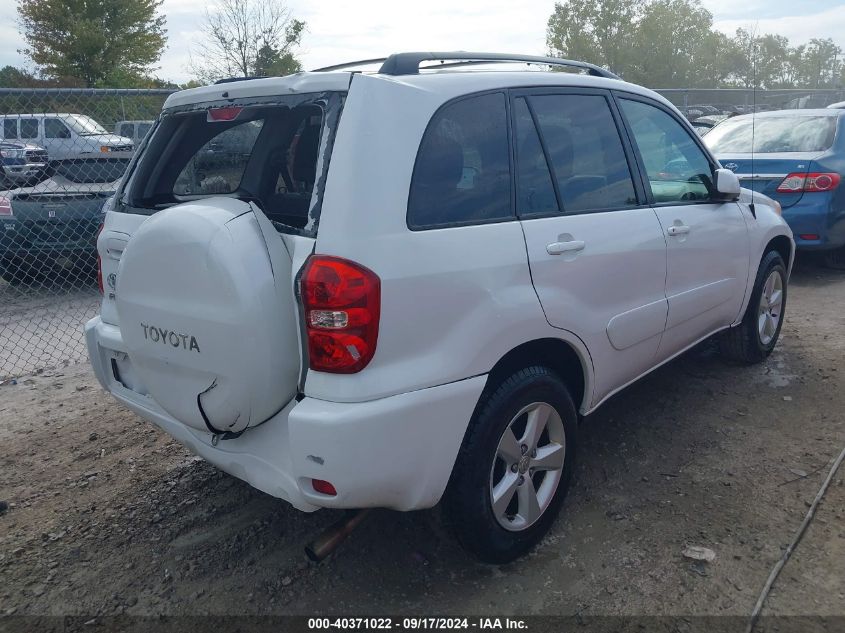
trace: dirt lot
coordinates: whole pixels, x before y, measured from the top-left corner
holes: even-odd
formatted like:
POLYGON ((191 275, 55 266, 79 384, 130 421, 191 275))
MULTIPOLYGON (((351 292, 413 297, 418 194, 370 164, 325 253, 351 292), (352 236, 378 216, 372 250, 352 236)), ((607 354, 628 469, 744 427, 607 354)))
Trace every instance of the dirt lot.
POLYGON ((12 286, 0 278, 0 378, 34 372, 39 368, 62 366, 71 363, 88 361, 81 325, 97 314, 100 298, 96 285, 89 277, 71 272, 61 276, 62 281, 40 283, 33 287, 12 286))
MULTIPOLYGON (((627 390, 583 422, 578 470, 564 513, 547 539, 527 558, 501 568, 474 563, 454 543, 436 510, 410 514, 378 511, 328 560, 318 567, 305 561, 303 545, 340 515, 329 511, 303 514, 194 458, 159 431, 123 409, 101 391, 84 364, 52 371, 0 387, 0 497, 11 504, 0 520, 0 613, 100 616, 126 614, 488 614, 748 615, 770 570, 802 520, 831 463, 845 443, 845 276, 805 263, 794 273, 782 343, 766 364, 750 368, 727 365, 705 344, 627 390), (717 552, 713 563, 692 563, 680 555, 685 545, 703 545, 717 552)), ((802 544, 774 587, 765 614, 845 615, 845 468, 837 476, 802 544)))

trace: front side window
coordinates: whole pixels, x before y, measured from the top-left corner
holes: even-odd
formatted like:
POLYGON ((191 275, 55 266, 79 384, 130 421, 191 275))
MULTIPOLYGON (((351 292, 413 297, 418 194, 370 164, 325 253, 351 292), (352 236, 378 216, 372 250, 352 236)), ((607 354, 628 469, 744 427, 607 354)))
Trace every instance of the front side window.
POLYGON ((621 140, 608 103, 605 97, 599 95, 563 94, 532 96, 528 98, 555 178, 563 213, 576 213, 614 209, 637 205, 637 200, 630 170, 621 140))
POLYGON ((462 99, 445 106, 434 116, 425 133, 418 153, 410 190, 407 220, 411 228, 432 228, 457 224, 480 223, 504 220, 513 217, 511 206, 511 185, 506 102, 504 93, 493 93, 462 99))
POLYGON ((70 131, 62 121, 56 118, 45 118, 44 122, 45 138, 60 139, 68 139, 72 137, 70 131))
POLYGON ((107 130, 101 126, 98 122, 87 116, 83 115, 70 115, 64 117, 67 126, 81 136, 88 136, 108 134, 107 130))
POLYGON ((646 103, 621 98, 620 105, 627 119, 645 166, 647 177, 655 203, 684 203, 709 200, 712 177, 712 167, 706 155, 678 121, 662 109, 646 103))
POLYGON ((34 139, 38 138, 38 119, 20 119, 20 139, 34 139))
POLYGON ((130 123, 124 123, 120 125, 118 135, 128 138, 133 138, 134 134, 134 124, 130 123))
POLYGON ((3 123, 4 139, 18 139, 17 126, 17 119, 11 118, 6 118, 3 123))

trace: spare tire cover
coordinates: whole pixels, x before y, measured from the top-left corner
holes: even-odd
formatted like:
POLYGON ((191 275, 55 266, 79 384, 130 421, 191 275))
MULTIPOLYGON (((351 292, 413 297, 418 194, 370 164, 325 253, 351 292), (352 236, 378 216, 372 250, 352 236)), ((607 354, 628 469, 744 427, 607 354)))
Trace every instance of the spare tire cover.
POLYGON ((150 396, 177 421, 198 429, 235 433, 268 420, 296 395, 300 364, 297 319, 290 258, 280 237, 259 209, 242 201, 220 197, 179 205, 151 215, 133 234, 121 258, 116 283, 116 302, 122 336, 129 356, 150 396))

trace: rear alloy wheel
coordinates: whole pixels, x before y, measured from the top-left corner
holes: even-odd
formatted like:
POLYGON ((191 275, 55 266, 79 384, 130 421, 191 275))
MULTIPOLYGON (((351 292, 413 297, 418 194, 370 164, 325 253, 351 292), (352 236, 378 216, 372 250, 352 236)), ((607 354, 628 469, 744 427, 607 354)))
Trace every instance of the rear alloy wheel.
POLYGON ((722 333, 719 338, 720 352, 729 359, 748 364, 761 362, 771 353, 777 343, 782 326, 787 296, 786 267, 780 254, 771 250, 764 257, 760 265, 747 309, 742 321, 739 325, 722 333))
POLYGON ((495 517, 502 527, 510 531, 520 531, 534 524, 550 505, 562 477, 566 451, 566 440, 560 416, 552 406, 544 402, 535 402, 523 408, 513 418, 500 439, 490 478, 490 498, 495 517))
POLYGON ((533 366, 514 373, 483 396, 467 432, 444 499, 445 510, 463 547, 484 562, 495 563, 510 562, 525 553, 539 541, 550 528, 562 504, 571 476, 575 456, 577 413, 564 383, 547 367, 533 366))

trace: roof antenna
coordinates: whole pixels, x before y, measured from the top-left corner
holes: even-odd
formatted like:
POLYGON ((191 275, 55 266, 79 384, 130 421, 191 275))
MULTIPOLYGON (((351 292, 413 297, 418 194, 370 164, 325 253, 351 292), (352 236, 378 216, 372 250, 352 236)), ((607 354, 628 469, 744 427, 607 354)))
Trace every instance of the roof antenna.
POLYGON ((751 196, 751 201, 749 207, 752 214, 756 219, 756 209, 754 203, 754 195, 755 191, 754 187, 755 179, 754 161, 755 151, 755 134, 756 112, 757 71, 756 58, 756 39, 757 25, 751 30, 751 47, 752 79, 753 83, 752 90, 752 126, 751 149, 751 178, 750 182, 751 196))

